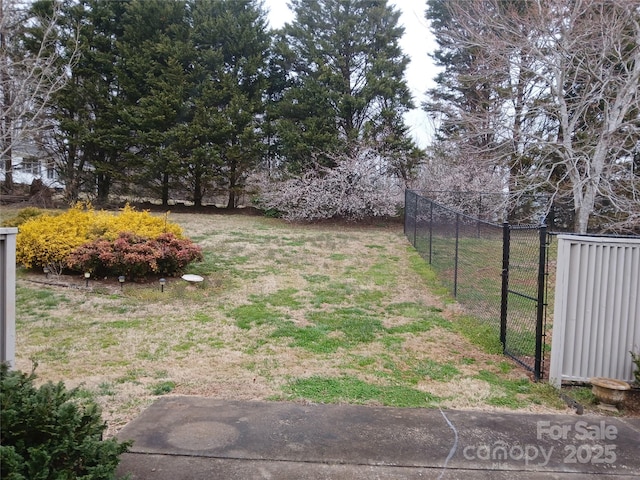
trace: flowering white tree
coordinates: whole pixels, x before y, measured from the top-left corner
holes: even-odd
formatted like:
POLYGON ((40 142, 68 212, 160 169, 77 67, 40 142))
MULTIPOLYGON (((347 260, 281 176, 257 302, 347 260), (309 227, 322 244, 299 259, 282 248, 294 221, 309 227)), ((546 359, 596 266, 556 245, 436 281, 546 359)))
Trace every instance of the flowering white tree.
POLYGON ((256 202, 261 209, 277 211, 283 218, 294 221, 311 221, 323 219, 338 218, 353 220, 374 217, 395 216, 403 204, 404 183, 397 177, 386 174, 374 150, 363 148, 352 154, 332 157, 336 167, 329 168, 318 165, 298 177, 280 180, 263 176, 254 178, 253 182, 258 190, 256 202))

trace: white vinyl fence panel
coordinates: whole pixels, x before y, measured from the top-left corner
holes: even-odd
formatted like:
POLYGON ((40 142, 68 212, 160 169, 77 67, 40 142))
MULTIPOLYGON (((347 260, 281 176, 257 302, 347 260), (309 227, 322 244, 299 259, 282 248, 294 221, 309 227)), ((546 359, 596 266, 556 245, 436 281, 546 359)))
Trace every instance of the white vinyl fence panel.
POLYGON ((627 381, 633 381, 633 365, 630 350, 640 351, 640 239, 559 235, 558 240, 558 257, 551 353, 550 382, 558 387, 564 382, 585 382, 592 377, 604 377, 627 381))
POLYGON ((0 362, 8 362, 10 366, 14 366, 15 354, 15 284, 16 262, 16 237, 18 230, 17 228, 0 228, 0 362))

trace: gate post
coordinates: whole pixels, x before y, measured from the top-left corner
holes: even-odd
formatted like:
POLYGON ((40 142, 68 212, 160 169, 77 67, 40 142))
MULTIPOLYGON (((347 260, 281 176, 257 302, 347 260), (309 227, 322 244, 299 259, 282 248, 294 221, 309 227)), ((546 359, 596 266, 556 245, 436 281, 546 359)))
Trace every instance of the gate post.
POLYGON ((14 366, 15 358, 15 302, 16 280, 16 237, 18 230, 17 228, 0 228, 0 362, 7 362, 10 368, 14 366))
POLYGON ((542 375, 542 365, 544 328, 545 304, 546 269, 547 249, 547 225, 541 225, 539 229, 539 255, 537 295, 536 339, 535 350, 534 377, 535 381, 541 380, 542 375))
POLYGON ((403 232, 406 237, 407 231, 407 221, 408 223, 407 209, 409 193, 409 189, 405 188, 404 195, 404 205, 403 224, 404 224, 403 228, 403 232))
POLYGON ((506 348, 507 310, 508 312, 508 288, 509 266, 510 240, 510 226, 508 222, 503 222, 503 246, 502 269, 501 303, 500 322, 500 341, 503 348, 503 353, 506 348))

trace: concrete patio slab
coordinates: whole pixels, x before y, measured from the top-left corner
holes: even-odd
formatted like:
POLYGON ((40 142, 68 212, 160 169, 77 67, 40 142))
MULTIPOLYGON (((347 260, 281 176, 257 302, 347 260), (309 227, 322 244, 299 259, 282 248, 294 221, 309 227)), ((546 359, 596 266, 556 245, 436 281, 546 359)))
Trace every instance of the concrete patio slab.
POLYGON ((598 416, 550 415, 339 405, 233 401, 195 397, 165 397, 158 400, 117 434, 120 440, 134 440, 131 452, 123 456, 118 475, 130 474, 133 480, 152 479, 351 479, 359 478, 404 479, 430 478, 499 479, 526 478, 531 479, 596 477, 623 479, 640 477, 640 420, 598 416))

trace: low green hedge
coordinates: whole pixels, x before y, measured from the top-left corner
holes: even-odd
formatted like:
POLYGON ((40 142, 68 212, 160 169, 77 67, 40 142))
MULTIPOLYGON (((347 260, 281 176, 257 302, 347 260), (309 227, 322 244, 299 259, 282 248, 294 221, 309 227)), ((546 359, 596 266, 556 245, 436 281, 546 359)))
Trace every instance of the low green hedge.
POLYGON ((102 421, 99 407, 94 400, 81 394, 78 389, 68 390, 62 382, 56 384, 49 382, 36 389, 34 383, 35 375, 33 371, 28 375, 22 372, 10 370, 6 364, 0 364, 0 477, 4 480, 47 480, 74 479, 91 480, 114 479, 120 455, 128 450, 130 442, 121 443, 114 439, 103 440, 102 436, 107 425, 102 421))

